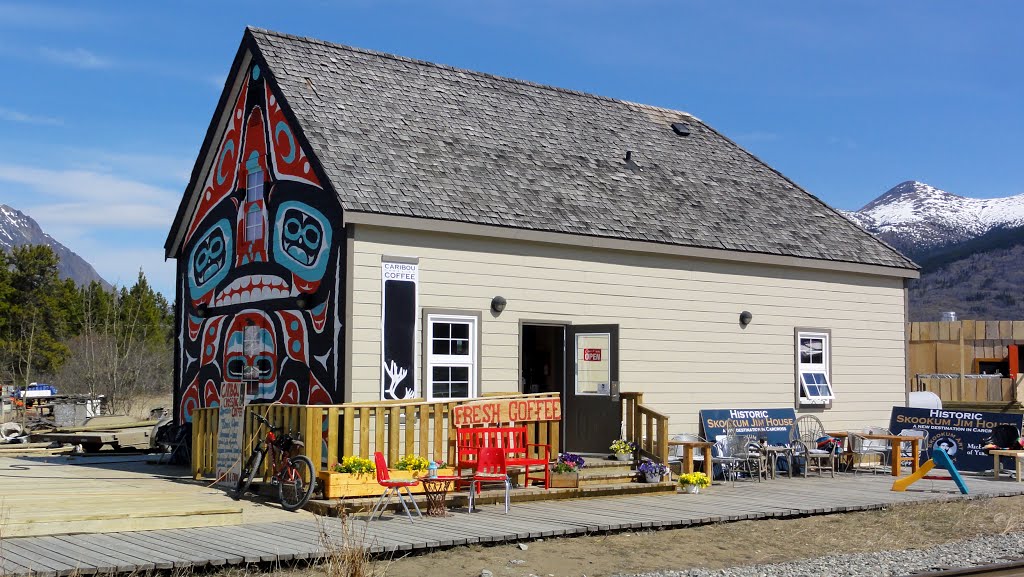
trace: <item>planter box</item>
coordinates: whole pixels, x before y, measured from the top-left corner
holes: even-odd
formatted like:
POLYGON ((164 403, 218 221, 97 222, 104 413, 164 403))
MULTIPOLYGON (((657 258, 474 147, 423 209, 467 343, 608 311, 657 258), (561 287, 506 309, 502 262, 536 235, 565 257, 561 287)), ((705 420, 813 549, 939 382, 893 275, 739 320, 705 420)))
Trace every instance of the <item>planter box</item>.
POLYGON ((560 473, 550 472, 550 487, 555 488, 577 488, 579 485, 579 473, 560 473))
MULTIPOLYGON (((384 489, 377 482, 375 473, 356 474, 348 473, 338 473, 327 471, 320 471, 317 475, 324 492, 324 497, 328 499, 362 497, 375 497, 381 495, 384 489)), ((388 469, 391 479, 402 480, 425 477, 428 471, 402 471, 388 469)), ((454 475, 454 470, 449 468, 442 468, 437 471, 438 476, 449 476, 454 475)), ((411 492, 415 494, 424 492, 421 485, 410 487, 411 492)))

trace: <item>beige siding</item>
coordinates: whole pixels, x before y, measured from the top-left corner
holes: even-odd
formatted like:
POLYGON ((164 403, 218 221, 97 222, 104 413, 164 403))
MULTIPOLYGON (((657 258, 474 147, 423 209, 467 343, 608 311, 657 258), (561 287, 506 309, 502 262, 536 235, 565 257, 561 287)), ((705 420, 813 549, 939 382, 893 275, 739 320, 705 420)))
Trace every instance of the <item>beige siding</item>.
MULTIPOLYGON (((670 415, 673 432, 696 431, 699 408, 793 407, 794 403, 794 326, 832 330, 832 373, 837 399, 830 409, 815 411, 828 427, 840 429, 887 423, 891 406, 905 404, 904 300, 902 279, 874 276, 616 252, 524 242, 395 230, 359 225, 356 229, 353 262, 352 361, 351 388, 353 401, 373 400, 379 396, 381 255, 420 258, 419 307, 482 312, 481 391, 518 391, 519 319, 565 321, 577 324, 620 324, 620 382, 623 391, 644 391, 646 403, 670 415), (488 304, 496 294, 507 298, 507 308, 498 318, 490 313, 488 304), (753 313, 753 322, 743 330, 737 319, 743 309, 753 313)), ((422 369, 416 373, 422 387, 422 369)))

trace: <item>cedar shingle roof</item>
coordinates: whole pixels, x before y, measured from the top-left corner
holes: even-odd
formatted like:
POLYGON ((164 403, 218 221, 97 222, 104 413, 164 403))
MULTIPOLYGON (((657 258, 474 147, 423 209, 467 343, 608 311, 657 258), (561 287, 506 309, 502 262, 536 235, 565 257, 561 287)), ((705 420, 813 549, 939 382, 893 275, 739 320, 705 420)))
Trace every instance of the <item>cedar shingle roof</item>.
POLYGON ((916 265, 693 116, 686 113, 566 90, 258 29, 248 29, 346 211, 416 217, 564 233, 909 268, 916 265), (691 135, 677 136, 670 124, 686 123, 691 135), (623 158, 628 149, 641 171, 630 170, 623 158))

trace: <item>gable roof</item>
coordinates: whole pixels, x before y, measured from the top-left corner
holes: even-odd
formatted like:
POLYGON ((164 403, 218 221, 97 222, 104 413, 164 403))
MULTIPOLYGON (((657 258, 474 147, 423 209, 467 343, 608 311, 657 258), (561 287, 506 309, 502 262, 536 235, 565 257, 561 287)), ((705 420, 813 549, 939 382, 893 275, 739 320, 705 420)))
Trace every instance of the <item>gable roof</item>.
POLYGON ((695 117, 686 113, 526 82, 249 27, 247 34, 257 58, 263 60, 345 211, 411 217, 704 248, 759 253, 911 269, 916 265, 695 117), (679 137, 671 124, 685 123, 691 134, 679 137), (624 161, 629 150, 634 166, 624 161))

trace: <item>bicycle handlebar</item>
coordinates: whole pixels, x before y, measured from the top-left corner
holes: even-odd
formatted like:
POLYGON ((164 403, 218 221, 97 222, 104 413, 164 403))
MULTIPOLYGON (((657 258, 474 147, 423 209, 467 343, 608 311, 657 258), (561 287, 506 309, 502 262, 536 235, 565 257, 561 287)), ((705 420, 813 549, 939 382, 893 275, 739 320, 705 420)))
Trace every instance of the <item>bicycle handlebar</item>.
POLYGON ((269 422, 270 421, 258 413, 252 412, 253 416, 260 422, 266 425, 272 430, 280 430, 284 428, 276 425, 276 427, 269 422))

